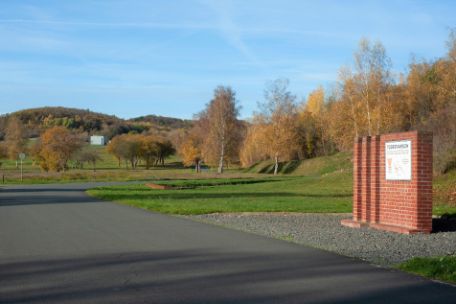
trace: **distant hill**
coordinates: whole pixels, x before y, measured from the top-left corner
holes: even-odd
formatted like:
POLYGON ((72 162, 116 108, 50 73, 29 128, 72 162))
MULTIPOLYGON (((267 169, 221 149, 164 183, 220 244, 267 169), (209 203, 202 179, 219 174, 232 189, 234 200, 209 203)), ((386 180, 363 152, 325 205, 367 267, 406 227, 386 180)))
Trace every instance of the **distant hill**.
POLYGON ((187 128, 191 126, 191 121, 168 117, 149 115, 128 120, 105 114, 82 109, 62 107, 44 107, 38 108, 26 109, 0 116, 0 138, 4 136, 7 121, 10 116, 15 116, 19 118, 25 126, 28 137, 37 137, 48 127, 61 125, 88 135, 95 134, 100 134, 111 138, 116 135, 131 132, 141 133, 147 131, 168 132, 175 129, 183 128, 187 128))
POLYGON ((171 128, 171 129, 188 128, 192 126, 192 121, 190 120, 181 119, 169 117, 153 115, 148 115, 146 116, 142 116, 135 118, 130 119, 130 121, 137 122, 143 122, 150 123, 153 125, 164 127, 171 128))

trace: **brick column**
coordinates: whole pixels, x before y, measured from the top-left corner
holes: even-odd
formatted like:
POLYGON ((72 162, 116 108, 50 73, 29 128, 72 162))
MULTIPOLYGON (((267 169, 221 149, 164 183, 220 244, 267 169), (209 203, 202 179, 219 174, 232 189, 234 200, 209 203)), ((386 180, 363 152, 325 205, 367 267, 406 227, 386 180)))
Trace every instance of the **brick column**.
POLYGON ((370 187, 371 191, 370 206, 370 211, 369 222, 374 222, 374 223, 379 221, 380 207, 380 136, 373 136, 371 139, 371 155, 370 164, 371 168, 370 177, 370 187))
POLYGON ((370 165, 371 151, 371 138, 368 136, 362 138, 361 157, 362 157, 361 164, 361 184, 362 182, 361 189, 361 222, 369 222, 370 205, 371 191, 370 187, 371 179, 370 171, 371 169, 370 165))
POLYGON ((417 157, 416 168, 412 168, 416 171, 417 181, 416 186, 418 191, 417 192, 416 226, 418 230, 425 231, 432 231, 432 204, 433 196, 432 189, 433 167, 432 161, 433 157, 433 139, 432 134, 426 134, 418 133, 417 157))
POLYGON ((353 221, 361 221, 361 209, 362 211, 361 202, 362 181, 361 168, 361 162, 362 158, 361 153, 361 149, 362 137, 356 138, 354 143, 353 158, 353 165, 354 163, 353 170, 353 221))

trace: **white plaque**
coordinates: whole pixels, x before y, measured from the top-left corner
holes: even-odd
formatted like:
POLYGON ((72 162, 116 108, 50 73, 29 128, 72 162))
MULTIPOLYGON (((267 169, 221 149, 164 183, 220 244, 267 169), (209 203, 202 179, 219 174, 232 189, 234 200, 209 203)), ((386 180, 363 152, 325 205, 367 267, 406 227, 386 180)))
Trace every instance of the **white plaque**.
POLYGON ((411 180, 411 156, 411 140, 404 140, 402 141, 394 141, 385 143, 385 176, 386 180, 411 180))

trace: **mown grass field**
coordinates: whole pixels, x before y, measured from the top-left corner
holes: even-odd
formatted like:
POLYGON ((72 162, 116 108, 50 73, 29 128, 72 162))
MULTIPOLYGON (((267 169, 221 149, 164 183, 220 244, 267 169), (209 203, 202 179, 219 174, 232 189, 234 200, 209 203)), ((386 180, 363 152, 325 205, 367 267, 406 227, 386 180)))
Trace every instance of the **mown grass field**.
POLYGON ((429 278, 449 282, 456 284, 456 256, 447 256, 445 257, 439 257, 425 258, 417 257, 410 260, 399 265, 398 268, 405 271, 423 276, 429 278))
POLYGON ((111 187, 105 187, 89 190, 89 194, 102 199, 115 201, 125 204, 163 213, 182 214, 198 214, 222 212, 299 212, 340 213, 351 212, 352 181, 350 159, 349 154, 340 153, 331 157, 309 160, 305 162, 286 164, 281 167, 281 171, 290 170, 290 166, 295 166, 293 174, 282 174, 276 177, 263 173, 268 172, 270 164, 266 162, 245 170, 237 170, 242 173, 241 178, 233 178, 236 171, 232 172, 232 178, 213 176, 210 180, 194 173, 193 178, 185 179, 158 180, 154 183, 171 185, 182 189, 170 190, 155 190, 143 185, 135 185, 111 187))
MULTIPOLYGON (((163 213, 184 214, 198 214, 222 212, 303 212, 338 213, 351 212, 352 205, 352 173, 349 153, 340 153, 333 156, 313 159, 302 162, 295 168, 292 174, 284 174, 274 177, 269 174, 256 173, 269 166, 267 162, 243 171, 253 175, 247 178, 227 178, 209 179, 193 174, 193 178, 187 179, 156 180, 155 183, 173 186, 181 189, 165 190, 151 189, 143 185, 107 187, 89 190, 90 194, 102 199, 115 201, 125 204, 163 213)), ((435 200, 434 214, 439 215, 446 213, 456 214, 456 204, 452 204, 447 196, 448 192, 456 179, 456 175, 438 177, 435 182, 435 188, 440 191, 435 200)))
POLYGON ((185 188, 176 190, 155 190, 143 185, 135 185, 112 187, 106 187, 89 190, 89 194, 107 200, 112 200, 149 210, 165 213, 182 214, 199 214, 221 212, 335 212, 351 212, 351 199, 350 180, 346 180, 343 175, 338 174, 323 178, 307 176, 303 177, 282 177, 239 179, 232 181, 226 179, 214 180, 197 179, 199 180, 162 181, 162 183, 185 188))

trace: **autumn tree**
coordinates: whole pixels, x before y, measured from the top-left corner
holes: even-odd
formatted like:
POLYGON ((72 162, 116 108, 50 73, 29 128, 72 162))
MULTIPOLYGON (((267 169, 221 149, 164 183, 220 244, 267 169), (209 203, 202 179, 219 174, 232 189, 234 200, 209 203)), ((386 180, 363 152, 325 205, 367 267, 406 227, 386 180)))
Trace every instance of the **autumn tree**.
POLYGON ((40 165, 44 170, 59 171, 65 171, 67 168, 67 164, 73 155, 81 149, 83 142, 79 136, 62 126, 57 126, 48 129, 43 133, 37 145, 39 149, 37 153, 41 162, 40 165))
POLYGON ((165 159, 170 156, 174 154, 176 151, 171 141, 167 139, 163 138, 159 138, 157 142, 157 154, 156 163, 154 164, 158 165, 159 164, 163 166, 165 163, 165 159))
POLYGON ((171 142, 162 136, 150 134, 146 135, 138 134, 125 134, 114 137, 107 146, 107 151, 111 154, 118 160, 119 166, 122 160, 129 163, 134 170, 138 165, 141 159, 145 161, 146 169, 148 169, 154 165, 160 164, 164 165, 164 160, 175 152, 174 148, 171 142))
POLYGON ((91 165, 92 165, 92 169, 95 173, 96 171, 96 166, 97 162, 101 161, 101 157, 99 153, 97 151, 89 149, 85 149, 78 153, 75 158, 77 162, 81 164, 82 167, 85 162, 91 165))
POLYGON ((257 116, 249 125, 247 129, 246 135, 243 141, 241 150, 240 151, 240 156, 241 166, 246 167, 251 166, 257 162, 265 160, 269 157, 266 149, 267 145, 266 141, 267 137, 265 133, 268 131, 267 125, 265 124, 263 119, 257 116))
POLYGON ((183 143, 180 147, 179 154, 181 155, 183 163, 187 166, 193 165, 195 166, 195 170, 198 174, 201 170, 201 168, 202 154, 200 149, 200 145, 196 144, 196 139, 189 136, 183 143))
POLYGON ((152 166, 153 166, 158 157, 159 151, 159 143, 157 137, 152 135, 147 135, 149 136, 142 136, 141 141, 140 156, 144 159, 146 167, 146 169, 148 169, 152 166))
POLYGON ((146 165, 146 169, 148 169, 153 165, 164 165, 165 159, 175 153, 174 147, 170 140, 167 139, 162 136, 154 135, 150 134, 142 137, 141 157, 145 160, 146 165))
POLYGON ((119 165, 121 159, 125 160, 126 164, 129 163, 132 169, 136 169, 141 158, 143 151, 143 140, 142 135, 138 134, 123 134, 118 136, 114 137, 108 145, 108 152, 112 154, 119 160, 119 165))
POLYGON ((118 135, 111 139, 106 148, 108 153, 112 155, 117 159, 118 163, 118 167, 120 168, 122 159, 124 158, 126 148, 124 147, 125 141, 124 139, 126 135, 118 135))
POLYGON ((391 62, 383 45, 379 42, 372 44, 366 39, 361 39, 358 50, 354 53, 355 65, 355 72, 354 76, 355 88, 355 93, 365 107, 365 115, 367 123, 367 135, 374 135, 374 122, 377 123, 375 134, 378 134, 380 129, 380 118, 382 102, 384 102, 385 95, 390 79, 390 70, 391 62), (374 120, 374 110, 376 109, 377 115, 374 120))
POLYGON ((8 157, 8 150, 6 144, 4 142, 0 142, 0 169, 2 166, 3 162, 1 160, 8 157))
POLYGON ((181 135, 180 143, 177 146, 177 151, 181 158, 185 166, 194 166, 197 174, 201 171, 201 164, 203 160, 203 155, 202 151, 207 135, 208 124, 207 117, 204 112, 195 116, 194 123, 192 128, 181 135))
POLYGON ((279 161, 288 160, 295 156, 299 148, 298 141, 298 137, 296 125, 297 112, 295 100, 297 98, 288 91, 288 80, 279 79, 269 84, 265 92, 265 102, 260 105, 262 112, 256 116, 258 123, 264 126, 262 133, 264 137, 261 141, 265 143, 265 152, 274 160, 274 174, 276 175, 278 172, 279 161))
POLYGON ((230 162, 236 160, 239 154, 239 149, 242 126, 240 122, 237 118, 239 115, 239 108, 236 101, 235 92, 229 87, 220 86, 215 89, 213 98, 207 106, 206 111, 202 114, 200 119, 207 121, 207 135, 204 140, 204 144, 202 148, 202 153, 205 161, 213 164, 218 163, 218 173, 223 173, 226 162, 230 162))
POLYGON ((327 111, 325 103, 325 93, 323 88, 320 87, 310 93, 305 103, 299 108, 297 118, 301 144, 302 145, 305 158, 307 158, 319 155, 326 155, 327 153, 328 138, 327 125, 327 111))
POLYGON ((7 123, 6 130, 5 138, 7 149, 8 158, 12 160, 16 160, 16 165, 17 167, 18 154, 25 152, 26 148, 26 140, 24 131, 24 127, 21 121, 18 117, 14 116, 10 116, 7 123))

